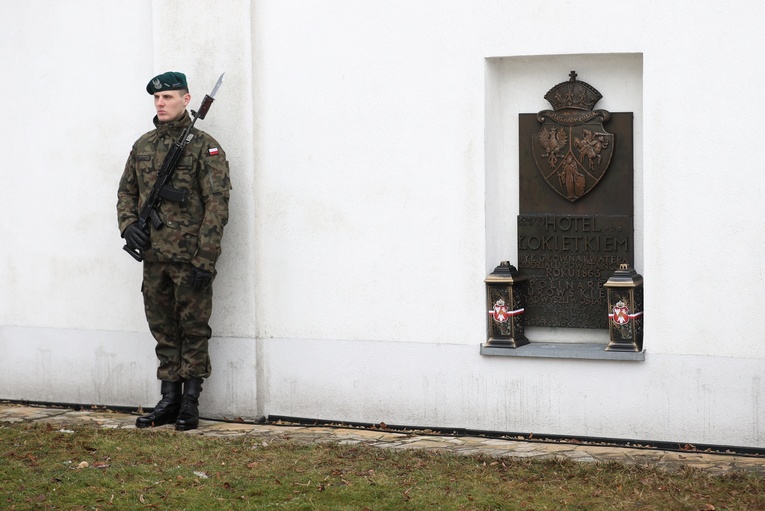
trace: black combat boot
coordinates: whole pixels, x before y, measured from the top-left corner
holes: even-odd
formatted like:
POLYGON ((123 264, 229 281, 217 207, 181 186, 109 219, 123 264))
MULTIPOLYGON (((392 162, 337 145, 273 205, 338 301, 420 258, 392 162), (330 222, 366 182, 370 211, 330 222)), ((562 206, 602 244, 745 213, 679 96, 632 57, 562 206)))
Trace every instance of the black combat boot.
POLYGON ((198 400, 199 396, 202 390, 202 378, 191 378, 185 382, 184 392, 179 414, 176 423, 176 430, 183 431, 197 429, 199 421, 198 400))
POLYGON ((162 381, 161 388, 161 393, 163 397, 157 404, 150 414, 136 418, 136 427, 141 428, 159 426, 175 422, 177 418, 180 408, 182 396, 182 382, 176 382, 162 381))

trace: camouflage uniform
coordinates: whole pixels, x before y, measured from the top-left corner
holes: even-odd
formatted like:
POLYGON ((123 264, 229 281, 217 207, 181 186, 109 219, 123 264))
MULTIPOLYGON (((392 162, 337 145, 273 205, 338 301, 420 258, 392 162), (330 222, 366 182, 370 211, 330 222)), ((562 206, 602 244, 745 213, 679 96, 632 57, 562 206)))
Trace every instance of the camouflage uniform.
MULTIPOLYGON (((206 378, 212 372, 207 348, 211 330, 208 324, 212 307, 212 285, 195 292, 191 284, 193 267, 215 274, 215 264, 220 254, 220 242, 228 217, 228 203, 230 188, 229 169, 224 151, 212 137, 198 129, 192 129, 193 138, 186 146, 172 177, 172 187, 187 190, 188 197, 184 203, 165 201, 158 212, 165 226, 158 230, 150 228, 150 246, 143 250, 144 261, 142 289, 146 315, 150 329, 157 342, 156 353, 159 360, 157 375, 160 380, 174 382, 195 378, 206 378)), ((117 208, 120 232, 124 232, 127 226, 137 221, 140 208, 150 193, 162 163, 171 146, 192 121, 187 111, 175 122, 161 123, 154 117, 155 129, 141 136, 133 146, 119 184, 117 208)))

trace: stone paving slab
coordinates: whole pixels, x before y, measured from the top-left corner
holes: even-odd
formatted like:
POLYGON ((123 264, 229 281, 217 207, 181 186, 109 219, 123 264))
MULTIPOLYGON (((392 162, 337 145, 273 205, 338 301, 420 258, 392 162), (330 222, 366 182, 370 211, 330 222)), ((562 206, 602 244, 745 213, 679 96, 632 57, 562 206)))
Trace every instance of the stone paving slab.
MULTIPOLYGON (((275 441, 291 441, 299 443, 316 443, 335 442, 343 444, 364 444, 379 448, 400 449, 425 449, 451 452, 464 455, 482 454, 498 458, 505 457, 540 459, 564 458, 579 462, 596 463, 613 462, 657 467, 671 471, 692 467, 717 475, 735 472, 750 472, 765 476, 765 456, 697 452, 693 451, 683 452, 631 447, 506 439, 477 436, 460 436, 410 433, 370 429, 282 424, 275 423, 261 424, 201 420, 198 429, 181 433, 212 437, 246 436, 265 445, 275 441)), ((31 406, 9 403, 0 403, 0 424, 31 422, 48 424, 65 430, 79 424, 106 428, 135 429, 135 414, 114 412, 106 410, 75 410, 64 408, 31 406)), ((156 430, 174 430, 172 425, 165 425, 156 430)))

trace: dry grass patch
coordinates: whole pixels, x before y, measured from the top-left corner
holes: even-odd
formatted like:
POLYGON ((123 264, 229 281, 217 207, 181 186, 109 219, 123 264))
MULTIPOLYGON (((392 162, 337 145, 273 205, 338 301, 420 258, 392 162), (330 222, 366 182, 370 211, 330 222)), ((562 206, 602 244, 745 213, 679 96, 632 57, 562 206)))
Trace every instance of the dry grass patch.
POLYGON ((0 426, 0 509, 15 510, 246 510, 273 509, 296 510, 589 510, 765 510, 765 479, 751 474, 714 476, 695 470, 671 473, 633 465, 578 463, 566 460, 541 461, 454 455, 450 453, 327 444, 302 445, 286 440, 267 444, 249 437, 215 438, 178 433, 171 430, 125 430, 78 426, 69 431, 38 425, 18 424, 0 426))

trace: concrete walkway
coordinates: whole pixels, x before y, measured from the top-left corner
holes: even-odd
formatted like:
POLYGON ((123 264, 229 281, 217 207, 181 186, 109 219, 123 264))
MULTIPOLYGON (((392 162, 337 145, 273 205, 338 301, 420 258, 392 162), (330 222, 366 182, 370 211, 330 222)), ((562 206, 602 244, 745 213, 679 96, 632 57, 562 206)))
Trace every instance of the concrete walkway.
MULTIPOLYGON (((374 429, 294 425, 290 424, 257 424, 201 420, 199 429, 177 434, 188 434, 212 437, 245 436, 266 444, 282 441, 305 443, 318 442, 335 442, 343 444, 363 444, 385 449, 425 449, 450 451, 456 454, 485 454, 498 457, 533 458, 539 459, 560 457, 582 462, 614 462, 655 466, 672 471, 693 467, 717 475, 741 471, 750 472, 765 476, 765 456, 734 453, 726 454, 691 451, 674 451, 614 446, 490 438, 478 436, 455 436, 397 432, 374 429)), ((136 415, 100 409, 78 411, 67 408, 28 406, 10 403, 0 403, 0 424, 27 422, 50 424, 55 428, 70 429, 82 425, 94 425, 105 428, 135 429, 136 415)), ((172 431, 171 425, 161 427, 172 431)))

